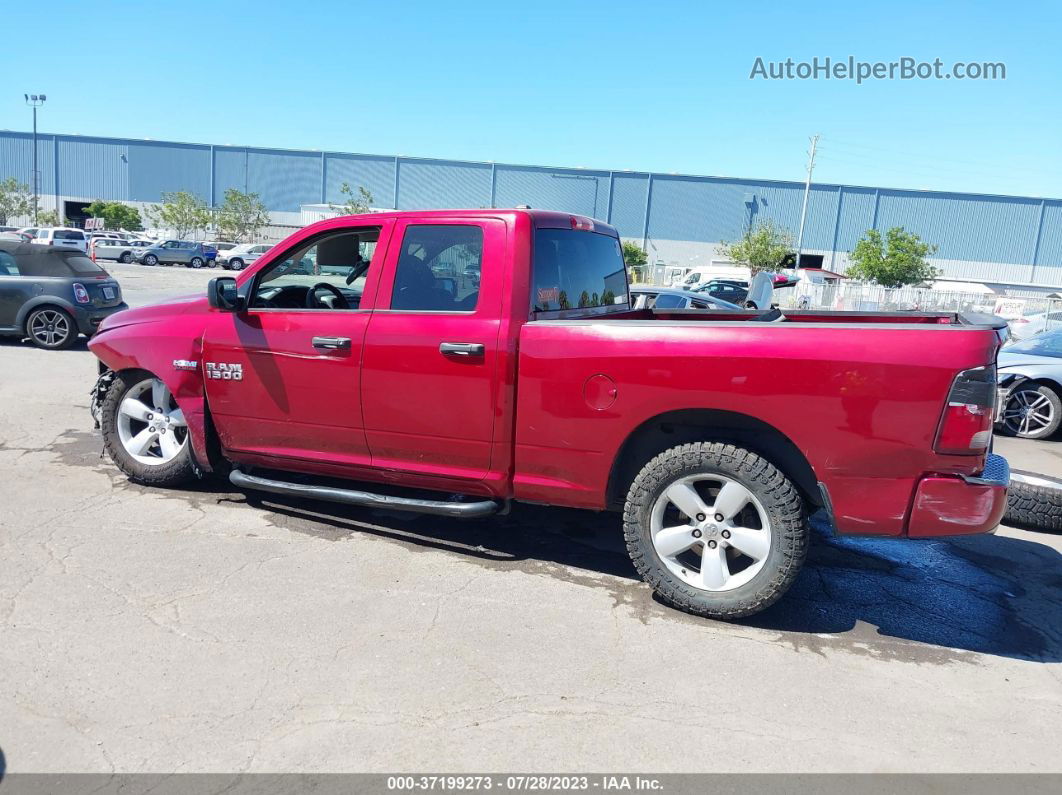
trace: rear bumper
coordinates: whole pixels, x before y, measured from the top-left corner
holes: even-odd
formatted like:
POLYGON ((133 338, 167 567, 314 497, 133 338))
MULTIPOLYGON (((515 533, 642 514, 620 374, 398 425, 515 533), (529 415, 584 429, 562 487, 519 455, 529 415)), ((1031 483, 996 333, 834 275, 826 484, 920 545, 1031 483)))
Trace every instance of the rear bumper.
POLYGON ((989 454, 983 472, 975 476, 927 476, 920 481, 916 490, 907 532, 909 538, 921 538, 990 533, 997 527, 1005 511, 1010 477, 1009 465, 1003 456, 989 454))
POLYGON ((102 308, 92 307, 79 307, 75 309, 75 319, 79 332, 87 336, 92 336, 106 317, 129 308, 124 301, 114 306, 102 308))

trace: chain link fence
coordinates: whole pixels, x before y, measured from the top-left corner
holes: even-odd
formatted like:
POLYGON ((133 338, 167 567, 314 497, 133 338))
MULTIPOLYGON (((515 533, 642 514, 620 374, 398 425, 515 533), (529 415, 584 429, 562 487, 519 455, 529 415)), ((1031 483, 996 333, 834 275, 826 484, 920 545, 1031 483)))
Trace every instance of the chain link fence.
POLYGON ((905 311, 983 313, 996 314, 997 302, 1004 299, 998 310, 1023 337, 1046 329, 1062 327, 1062 300, 1043 297, 1016 298, 1001 296, 995 293, 978 293, 909 287, 888 288, 844 280, 821 284, 804 283, 774 291, 774 302, 781 308, 844 311, 876 311, 901 312, 905 311))

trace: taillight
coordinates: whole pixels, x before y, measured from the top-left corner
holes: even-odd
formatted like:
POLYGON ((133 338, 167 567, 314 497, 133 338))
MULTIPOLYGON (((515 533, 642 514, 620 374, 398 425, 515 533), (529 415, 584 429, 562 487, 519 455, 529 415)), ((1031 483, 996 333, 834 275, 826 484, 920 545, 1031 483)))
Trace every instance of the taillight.
POLYGON ((594 231, 594 224, 591 219, 572 215, 570 218, 570 225, 573 230, 588 231, 594 231))
POLYGON ((74 297, 77 302, 83 304, 87 304, 91 302, 91 299, 87 290, 81 283, 74 283, 73 286, 74 297))
POLYGON ((953 382, 938 430, 934 447, 938 453, 960 455, 980 455, 986 451, 991 439, 997 390, 995 365, 961 371, 953 382))

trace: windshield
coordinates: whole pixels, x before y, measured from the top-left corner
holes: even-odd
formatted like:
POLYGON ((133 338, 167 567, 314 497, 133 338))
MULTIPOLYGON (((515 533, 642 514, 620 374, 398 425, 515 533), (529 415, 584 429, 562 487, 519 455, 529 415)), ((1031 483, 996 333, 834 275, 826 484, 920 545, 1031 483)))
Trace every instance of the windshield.
POLYGON ((628 287, 619 240, 614 237, 587 231, 565 229, 543 228, 536 231, 534 246, 534 278, 532 301, 534 311, 546 311, 628 305, 628 287))
POLYGON ((1051 357, 1062 358, 1062 329, 1042 333, 1029 339, 1010 346, 1004 349, 1003 353, 1021 353, 1051 357))

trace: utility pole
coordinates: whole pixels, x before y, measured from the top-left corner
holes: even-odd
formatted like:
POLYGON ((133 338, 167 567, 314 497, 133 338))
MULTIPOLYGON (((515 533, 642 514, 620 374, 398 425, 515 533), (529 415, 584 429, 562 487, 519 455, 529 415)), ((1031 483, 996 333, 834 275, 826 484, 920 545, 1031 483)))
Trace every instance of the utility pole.
POLYGON ((37 226, 39 198, 39 179, 37 143, 37 109, 47 100, 45 95, 34 95, 24 94, 25 103, 32 107, 33 120, 32 153, 32 181, 34 201, 33 208, 33 224, 37 226))
POLYGON ((797 245, 796 262, 797 267, 799 269, 802 252, 802 247, 809 196, 813 170, 815 162, 817 144, 820 134, 816 134, 810 139, 811 143, 809 154, 809 159, 807 167, 807 174, 804 192, 797 245))

